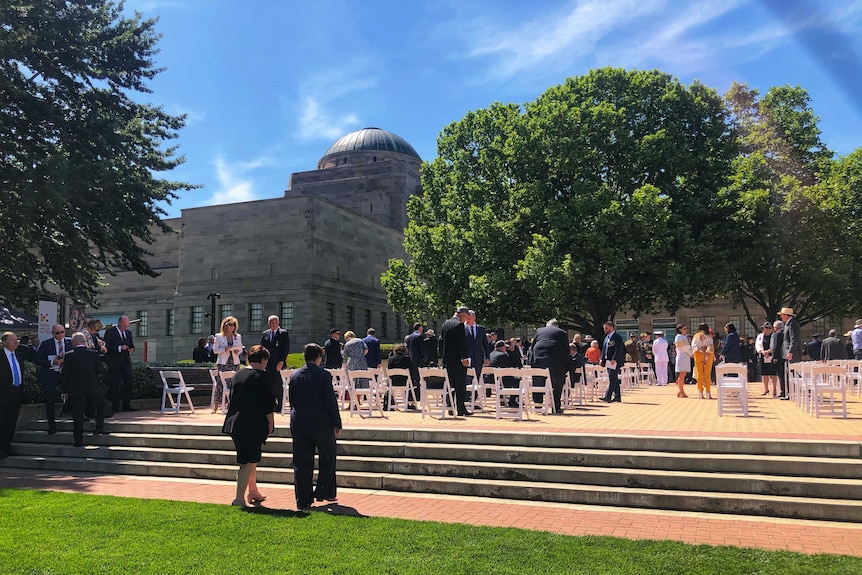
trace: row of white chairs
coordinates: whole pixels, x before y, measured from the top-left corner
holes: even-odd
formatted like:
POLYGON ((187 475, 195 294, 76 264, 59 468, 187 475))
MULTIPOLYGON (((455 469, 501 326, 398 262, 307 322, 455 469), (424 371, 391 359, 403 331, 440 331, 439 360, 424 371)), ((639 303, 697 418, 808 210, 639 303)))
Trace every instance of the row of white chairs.
POLYGON ((822 415, 840 416, 847 419, 847 395, 855 390, 855 396, 859 397, 862 380, 862 360, 839 360, 826 362, 803 362, 787 364, 786 381, 790 397, 801 409, 818 418, 822 415))

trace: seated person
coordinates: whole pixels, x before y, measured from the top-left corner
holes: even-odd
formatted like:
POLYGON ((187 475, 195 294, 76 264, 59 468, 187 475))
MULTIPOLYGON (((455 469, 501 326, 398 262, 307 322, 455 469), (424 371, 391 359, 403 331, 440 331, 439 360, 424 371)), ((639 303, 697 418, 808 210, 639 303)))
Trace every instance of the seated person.
MULTIPOLYGON (((411 358, 409 357, 407 348, 405 344, 400 343, 395 345, 390 356, 388 358, 387 365, 387 369, 405 369, 410 370, 412 365, 411 358)), ((397 386, 403 386, 407 384, 408 380, 407 376, 396 375, 389 377, 392 385, 397 386)), ((410 400, 408 404, 408 409, 415 409, 414 401, 410 400)), ((419 392, 414 389, 414 393, 419 392)), ((414 396, 408 396, 412 398, 414 396)), ((442 388, 442 380, 441 385, 442 388)))
MULTIPOLYGON (((506 350, 508 343, 504 340, 498 340, 495 345, 495 350, 490 353, 489 367, 498 368, 521 367, 512 364, 511 358, 509 354, 506 350)), ((520 378, 509 376, 505 376, 502 380, 502 384, 504 388, 517 388, 520 382, 520 378)), ((517 407, 517 398, 510 395, 509 402, 509 407, 517 407)), ((491 374, 485 375, 487 384, 494 382, 487 379, 491 374)))

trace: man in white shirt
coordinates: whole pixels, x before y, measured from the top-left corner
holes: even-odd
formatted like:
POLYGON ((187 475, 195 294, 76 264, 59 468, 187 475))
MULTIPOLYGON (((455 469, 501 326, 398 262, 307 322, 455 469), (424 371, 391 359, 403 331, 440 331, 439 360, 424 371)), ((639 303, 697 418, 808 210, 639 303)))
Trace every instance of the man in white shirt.
POLYGON ((21 404, 23 399, 23 372, 21 368, 21 360, 17 352, 19 342, 16 334, 12 332, 5 332, 2 336, 3 353, 0 353, 0 459, 16 454, 10 444, 14 436, 21 404))
POLYGON ((664 386, 668 384, 668 364, 669 360, 668 351, 668 343, 664 336, 664 331, 655 331, 654 334, 656 338, 653 342, 652 349, 655 363, 656 383, 657 386, 664 386))

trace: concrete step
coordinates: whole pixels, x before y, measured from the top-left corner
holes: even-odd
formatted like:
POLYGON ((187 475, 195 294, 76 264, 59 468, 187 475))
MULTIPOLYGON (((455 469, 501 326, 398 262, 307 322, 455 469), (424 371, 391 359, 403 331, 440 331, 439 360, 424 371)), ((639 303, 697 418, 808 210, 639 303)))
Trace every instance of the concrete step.
MULTIPOLYGON (((677 490, 512 480, 477 481, 473 478, 394 474, 339 470, 338 481, 340 486, 363 489, 429 493, 535 501, 689 511, 726 514, 749 515, 854 522, 862 522, 862 502, 820 498, 718 493, 707 491, 681 491, 677 490)), ((3 461, 6 467, 59 471, 170 477, 231 481, 235 478, 236 466, 214 464, 198 466, 163 461, 157 462, 126 461, 86 457, 61 457, 49 458, 26 456, 12 456, 3 461)), ((292 483, 292 470, 262 466, 258 470, 258 481, 287 484, 292 483)), ((85 453, 103 448, 83 448, 85 453)))
MULTIPOLYGON (((461 461, 496 463, 509 465, 526 464, 642 470, 660 470, 676 472, 733 473, 847 479, 862 479, 862 460, 789 456, 765 456, 686 453, 641 452, 617 450, 546 448, 492 445, 479 446, 414 443, 398 441, 371 441, 340 439, 339 444, 339 456, 407 458, 434 460, 447 460, 457 453, 461 461)), ((87 443, 171 449, 234 450, 233 443, 229 436, 205 434, 142 433, 140 428, 128 428, 128 432, 113 431, 111 435, 94 438, 87 436, 87 443)), ((20 444, 38 443, 71 445, 71 432, 62 431, 50 437, 43 431, 20 431, 15 437, 20 444)), ((268 440, 264 455, 278 453, 290 455, 292 448, 291 438, 277 435, 268 440)))

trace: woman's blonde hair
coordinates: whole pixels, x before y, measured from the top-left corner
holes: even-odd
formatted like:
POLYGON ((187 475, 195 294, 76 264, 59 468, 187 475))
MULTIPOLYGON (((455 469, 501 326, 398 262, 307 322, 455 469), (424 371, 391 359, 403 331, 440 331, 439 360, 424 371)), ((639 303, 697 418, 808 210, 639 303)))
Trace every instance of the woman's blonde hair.
POLYGON ((238 329, 238 324, 237 319, 233 316, 226 316, 222 321, 220 325, 220 330, 219 335, 225 335, 225 327, 231 323, 235 328, 234 333, 237 333, 238 329))
POLYGON ((352 331, 346 331, 344 335, 345 341, 348 341, 355 338, 356 337, 354 332, 352 331))

